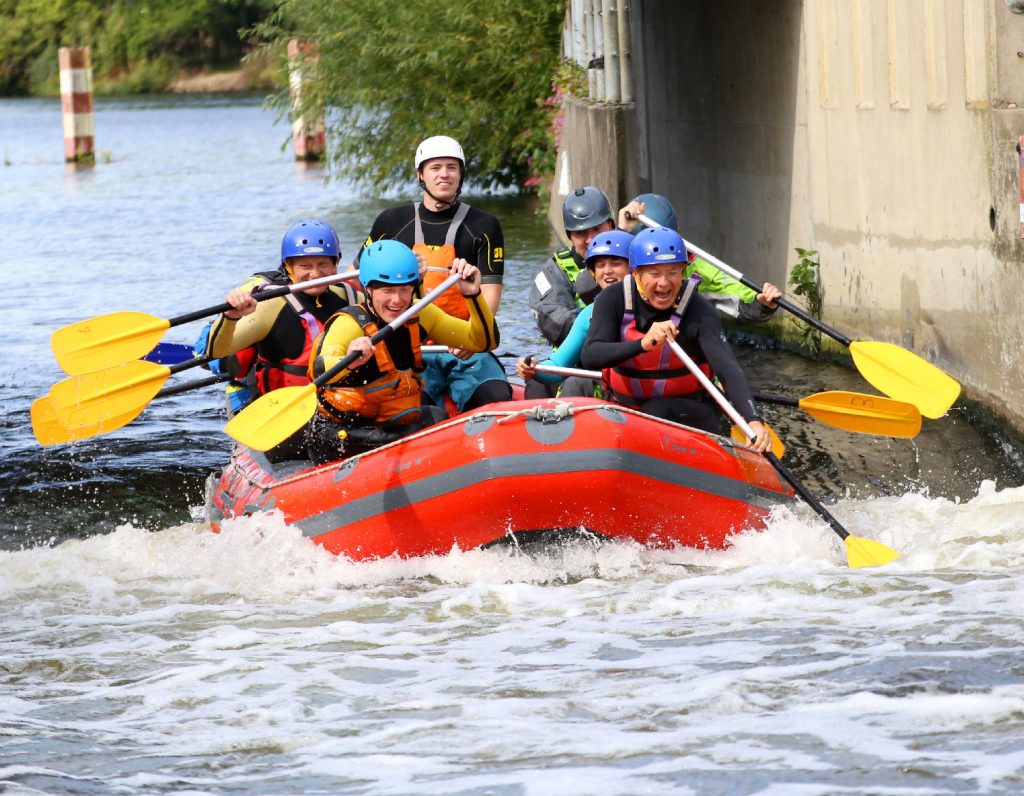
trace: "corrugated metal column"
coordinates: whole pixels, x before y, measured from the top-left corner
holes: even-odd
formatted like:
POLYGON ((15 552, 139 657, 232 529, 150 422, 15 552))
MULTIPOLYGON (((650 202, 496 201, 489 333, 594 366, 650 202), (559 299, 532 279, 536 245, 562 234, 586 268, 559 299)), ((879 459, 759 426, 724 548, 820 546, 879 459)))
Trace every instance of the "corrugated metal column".
POLYGON ((606 84, 604 66, 604 54, 605 50, 604 27, 602 9, 602 0, 592 0, 593 37, 592 44, 592 59, 591 64, 594 68, 596 88, 596 94, 591 97, 603 102, 606 95, 606 84))
POLYGON ((596 98, 598 94, 597 79, 597 71, 593 66, 593 62, 596 57, 595 48, 595 30, 594 0, 583 0, 584 16, 584 42, 586 50, 586 65, 588 80, 588 94, 590 98, 596 98))
POLYGON ((630 38, 630 9, 629 0, 618 0, 619 4, 617 16, 617 32, 619 63, 620 95, 622 103, 629 103, 634 101, 634 93, 630 38))
POLYGON ((619 38, 618 31, 616 0, 602 0, 602 36, 604 44, 604 84, 605 90, 602 100, 616 103, 620 101, 621 93, 619 65, 621 45, 619 38))

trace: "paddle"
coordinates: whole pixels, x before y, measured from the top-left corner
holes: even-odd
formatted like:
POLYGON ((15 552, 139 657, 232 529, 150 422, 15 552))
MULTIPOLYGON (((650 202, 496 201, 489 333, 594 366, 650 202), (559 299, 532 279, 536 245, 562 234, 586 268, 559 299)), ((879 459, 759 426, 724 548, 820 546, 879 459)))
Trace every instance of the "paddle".
MULTIPOLYGON (((794 490, 834 531, 845 542, 850 567, 880 566, 898 558, 898 553, 880 542, 852 536, 810 493, 782 463, 773 452, 767 451, 763 453, 779 474, 794 490)), ((757 436, 750 426, 675 340, 667 340, 669 347, 699 381, 735 424, 742 428, 750 441, 754 440, 757 436)))
POLYGON ((170 375, 207 363, 208 358, 200 357, 170 366, 165 366, 143 360, 136 360, 106 369, 68 378, 54 385, 48 396, 60 423, 70 431, 100 426, 104 428, 115 419, 127 417, 122 426, 140 413, 157 394, 170 375))
MULTIPOLYGON (((82 440, 118 429, 135 419, 139 413, 133 412, 106 419, 93 426, 80 427, 73 430, 67 428, 61 424, 52 403, 48 397, 42 397, 33 402, 30 412, 33 431, 38 442, 45 446, 60 444, 82 440)), ((169 396, 200 388, 230 379, 228 375, 220 374, 161 389, 157 394, 156 398, 169 396)))
POLYGON ((916 406, 884 397, 846 391, 831 391, 818 393, 799 399, 754 392, 754 398, 760 402, 801 408, 812 417, 825 424, 848 431, 885 436, 909 438, 916 436, 921 428, 921 415, 916 406))
MULTIPOLYGON (((131 311, 110 313, 74 323, 56 330, 51 337, 51 345, 58 363, 65 372, 72 376, 81 375, 138 359, 151 351, 168 328, 232 310, 227 302, 167 319, 161 319, 146 313, 131 311)), ((359 276, 354 270, 294 284, 257 288, 252 295, 259 302, 315 287, 333 284, 359 276)))
POLYGON ((171 365, 186 361, 196 355, 191 345, 165 342, 160 342, 142 359, 162 365, 171 365))
MULTIPOLYGON (((891 398, 914 404, 924 416, 934 419, 944 416, 960 394, 960 384, 935 366, 915 354, 894 344, 872 341, 854 341, 785 299, 781 298, 776 301, 781 307, 848 348, 859 372, 872 385, 891 398)), ((735 269, 685 239, 684 244, 688 250, 756 292, 760 292, 764 286, 754 282, 735 269)), ((660 226, 642 213, 637 217, 645 226, 660 226)))
MULTIPOLYGON (((225 428, 226 433, 241 444, 258 451, 266 451, 282 442, 305 425, 316 411, 318 390, 342 372, 361 355, 353 351, 308 385, 280 388, 264 395, 249 405, 228 422, 225 428)), ((375 345, 386 338, 409 319, 417 314, 462 277, 458 274, 453 274, 370 338, 375 345)))

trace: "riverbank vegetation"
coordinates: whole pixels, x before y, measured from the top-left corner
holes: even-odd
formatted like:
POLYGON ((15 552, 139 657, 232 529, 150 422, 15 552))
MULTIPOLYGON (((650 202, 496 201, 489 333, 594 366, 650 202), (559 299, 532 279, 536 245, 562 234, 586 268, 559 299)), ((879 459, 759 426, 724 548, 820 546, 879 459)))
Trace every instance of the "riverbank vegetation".
MULTIPOLYGON (((96 94, 162 92, 170 89, 173 83, 197 71, 234 70, 251 47, 238 33, 262 21, 276 6, 276 0, 14 0, 0 5, 0 95, 55 95, 59 93, 58 49, 63 46, 90 46, 96 94)), ((250 87, 271 86, 272 80, 259 63, 250 61, 250 87)))
POLYGON ((58 49, 63 46, 90 46, 96 95, 251 88, 270 91, 284 118, 290 111, 287 45, 294 37, 315 46, 319 57, 305 68, 310 81, 298 110, 312 119, 326 114, 330 163, 338 174, 378 190, 413 184, 412 157, 417 142, 428 135, 447 134, 459 139, 466 153, 469 178, 477 186, 533 191, 547 186, 553 169, 560 94, 560 36, 565 9, 564 0, 495 0, 475 7, 460 0, 402 3, 391 0, 15 0, 0 7, 0 96, 59 94, 58 49))
MULTIPOLYGON (((476 185, 532 190, 545 182, 553 169, 552 127, 558 105, 553 82, 561 60, 560 37, 565 8, 563 0, 492 0, 486 4, 468 5, 462 0, 433 0, 429 3, 396 3, 391 0, 289 0, 254 30, 264 43, 258 54, 285 63, 287 42, 294 37, 317 45, 319 60, 306 66, 311 82, 302 99, 302 112, 312 117, 327 112, 329 156, 337 171, 352 180, 383 189, 413 183, 413 149, 427 135, 446 134, 460 140, 466 153, 469 177, 476 185)), ((283 114, 289 107, 287 89, 275 97, 283 114)))

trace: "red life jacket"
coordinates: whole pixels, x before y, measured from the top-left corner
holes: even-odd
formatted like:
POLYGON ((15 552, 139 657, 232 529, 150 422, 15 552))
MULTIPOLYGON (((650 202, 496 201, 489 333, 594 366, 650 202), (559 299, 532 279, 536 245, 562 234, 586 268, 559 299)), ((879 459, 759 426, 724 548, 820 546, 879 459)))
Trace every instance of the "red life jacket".
MULTIPOLYGON (((298 357, 276 361, 268 359, 259 353, 259 345, 254 345, 224 359, 226 371, 237 381, 246 382, 261 394, 286 386, 303 386, 311 382, 306 372, 313 344, 323 327, 312 314, 305 310, 295 294, 288 294, 284 297, 290 307, 303 322, 305 333, 304 346, 298 357)), ((288 284, 282 269, 274 271, 258 272, 242 287, 246 288, 261 285, 275 285, 288 284)), ((342 282, 337 286, 344 290, 347 303, 352 306, 357 303, 358 295, 348 282, 342 282)))
MULTIPOLYGON (((654 398, 687 396, 699 392, 703 389, 696 377, 692 375, 683 363, 676 361, 670 348, 663 343, 654 348, 603 371, 604 382, 616 402, 628 405, 638 406, 654 398)), ((625 309, 621 324, 620 337, 622 341, 641 340, 645 335, 636 328, 632 291, 633 278, 630 274, 622 281, 625 300, 625 309)), ((694 274, 687 281, 676 309, 670 319, 677 328, 688 304, 700 283, 700 275, 694 274)), ((698 366, 707 377, 712 378, 712 372, 708 363, 702 363, 698 366)))
MULTIPOLYGON (((401 370, 396 367, 388 346, 394 335, 374 345, 374 362, 378 374, 365 384, 355 383, 365 379, 359 372, 369 366, 369 362, 349 373, 338 382, 331 383, 321 391, 319 410, 325 416, 341 421, 346 414, 355 414, 378 423, 393 421, 399 424, 407 424, 419 418, 421 405, 423 360, 422 361, 420 326, 417 318, 403 324, 409 331, 414 363, 412 370, 401 370)), ((379 329, 375 320, 362 304, 344 308, 327 322, 325 329, 343 312, 354 318, 368 337, 372 337, 379 329)))
MULTIPOLYGON (((441 284, 450 275, 450 268, 456 253, 454 243, 459 228, 465 219, 470 207, 464 203, 460 203, 449 225, 444 245, 434 246, 425 244, 421 219, 419 213, 421 203, 416 203, 414 207, 415 235, 412 252, 423 254, 426 259, 427 270, 424 276, 422 286, 424 294, 441 284)), ((465 320, 470 318, 468 307, 457 285, 452 285, 433 302, 449 315, 465 320)))
POLYGON ((303 322, 305 330, 305 336, 302 350, 297 357, 272 361, 257 352, 255 365, 256 385, 259 392, 265 394, 273 390, 290 386, 304 386, 310 383, 308 375, 308 366, 314 342, 322 331, 322 326, 313 315, 304 309, 294 294, 287 294, 284 298, 303 322))

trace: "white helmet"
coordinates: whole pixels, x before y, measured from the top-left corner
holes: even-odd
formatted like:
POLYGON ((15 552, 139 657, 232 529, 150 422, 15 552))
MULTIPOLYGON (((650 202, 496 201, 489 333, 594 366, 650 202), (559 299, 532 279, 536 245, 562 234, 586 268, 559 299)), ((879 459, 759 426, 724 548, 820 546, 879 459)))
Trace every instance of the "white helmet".
POLYGON ((464 170, 465 166, 465 159, 463 151, 459 143, 453 138, 446 136, 433 136, 422 141, 416 149, 415 166, 417 172, 425 161, 436 158, 447 157, 454 158, 460 161, 464 170))

